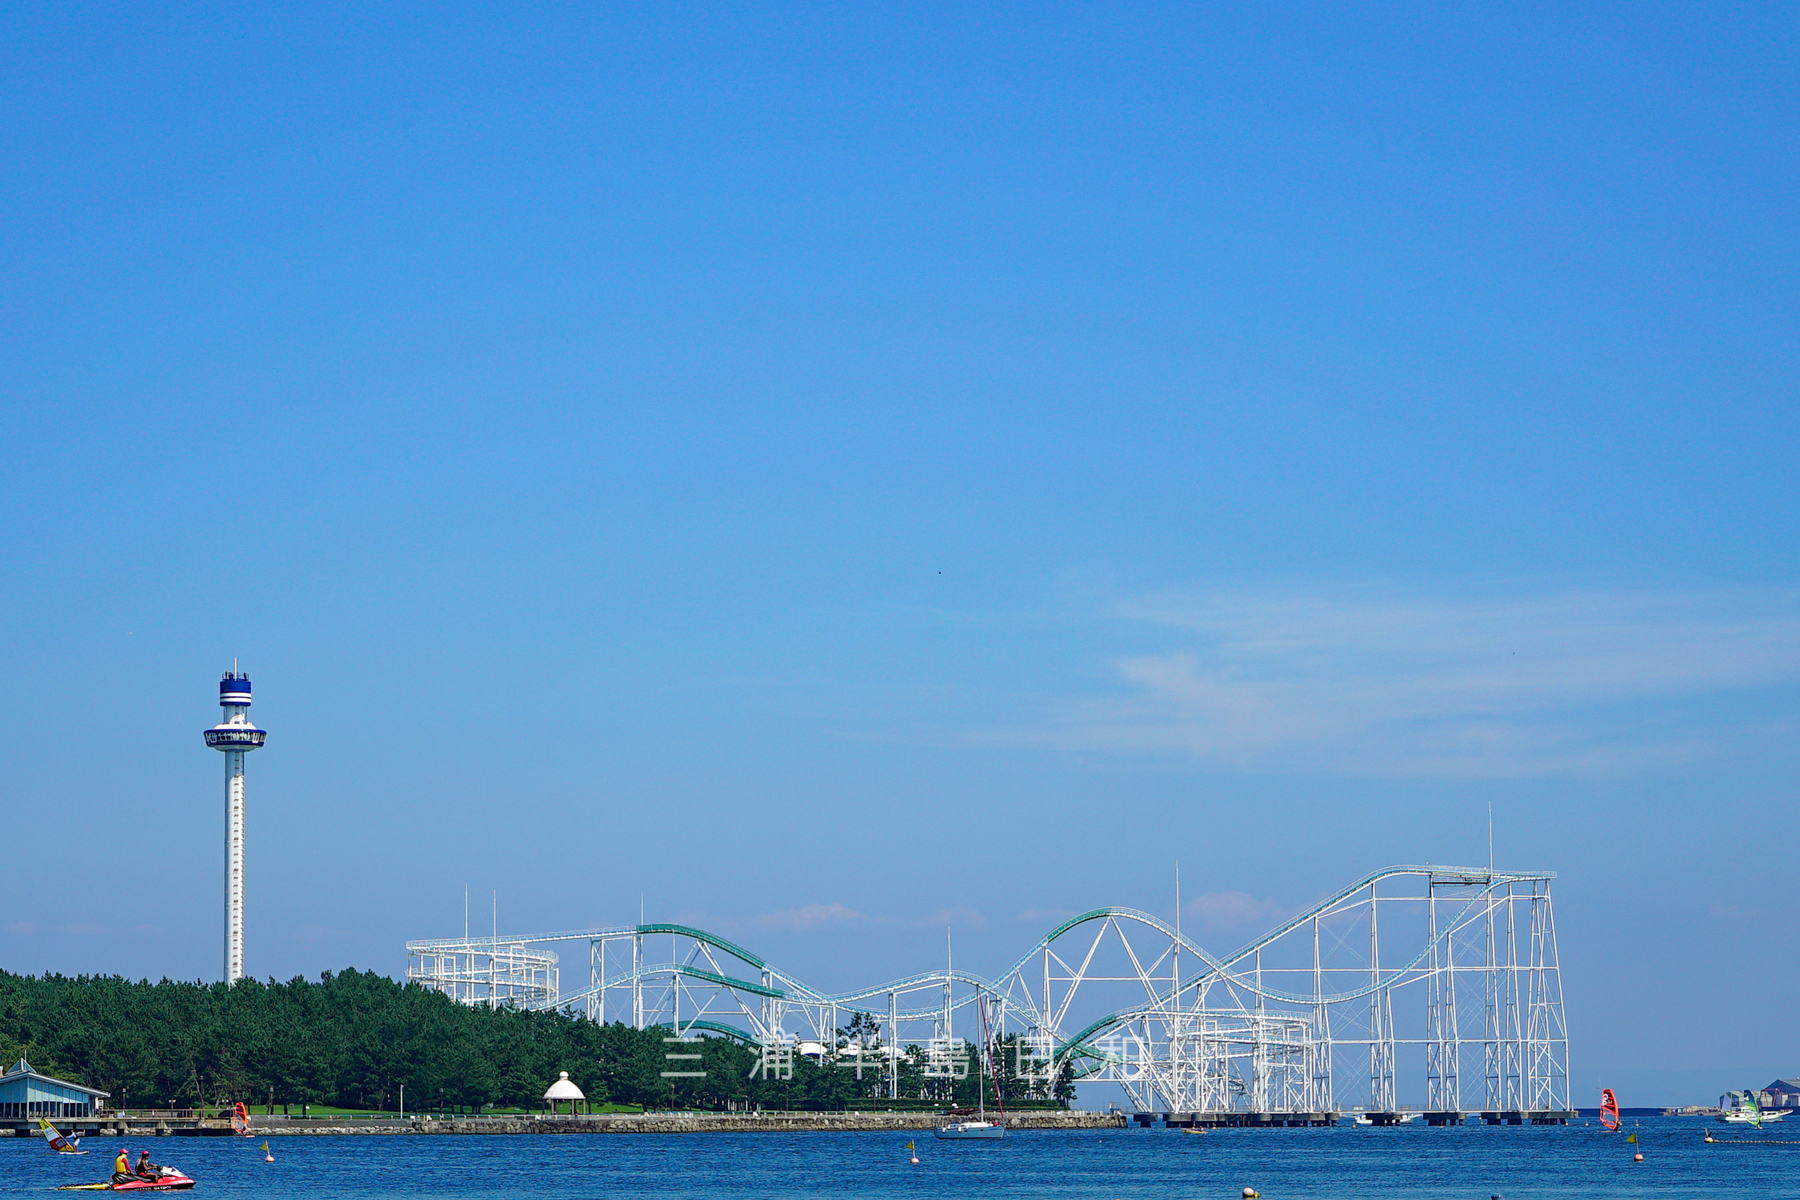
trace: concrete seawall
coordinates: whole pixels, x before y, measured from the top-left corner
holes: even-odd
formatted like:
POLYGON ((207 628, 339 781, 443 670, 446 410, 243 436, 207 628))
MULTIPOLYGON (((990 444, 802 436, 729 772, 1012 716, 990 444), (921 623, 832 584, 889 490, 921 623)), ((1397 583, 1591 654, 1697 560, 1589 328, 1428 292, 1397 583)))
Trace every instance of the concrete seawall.
MULTIPOLYGON (((767 1113, 668 1113, 538 1116, 386 1120, 288 1120, 278 1117, 252 1117, 252 1131, 255 1136, 541 1134, 865 1131, 929 1131, 947 1119, 937 1113, 773 1112, 767 1113)), ((1005 1120, 1009 1131, 1124 1128, 1127 1122, 1121 1114, 1055 1110, 1010 1113, 1005 1120)))

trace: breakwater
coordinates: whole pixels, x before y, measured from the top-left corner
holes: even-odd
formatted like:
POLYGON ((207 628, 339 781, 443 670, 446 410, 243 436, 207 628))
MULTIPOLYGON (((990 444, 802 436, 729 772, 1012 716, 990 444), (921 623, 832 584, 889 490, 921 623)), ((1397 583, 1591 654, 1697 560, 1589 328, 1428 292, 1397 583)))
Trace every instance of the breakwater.
MULTIPOLYGON (((636 1114, 530 1115, 490 1117, 329 1120, 252 1116, 252 1131, 255 1136, 542 1134, 646 1134, 735 1132, 888 1131, 930 1131, 948 1118, 936 1113, 845 1112, 651 1113, 636 1114)), ((1034 1110, 1006 1116, 1009 1131, 1123 1128, 1127 1119, 1121 1114, 1058 1110, 1034 1110)))

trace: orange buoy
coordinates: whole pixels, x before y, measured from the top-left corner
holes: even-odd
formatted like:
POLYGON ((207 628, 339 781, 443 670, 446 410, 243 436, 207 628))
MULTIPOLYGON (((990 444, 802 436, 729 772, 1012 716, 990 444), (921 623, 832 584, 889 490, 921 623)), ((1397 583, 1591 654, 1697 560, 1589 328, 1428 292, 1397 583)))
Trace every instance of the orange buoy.
POLYGON ((1633 1162, 1644 1162, 1644 1156, 1641 1151, 1634 1154, 1633 1162))

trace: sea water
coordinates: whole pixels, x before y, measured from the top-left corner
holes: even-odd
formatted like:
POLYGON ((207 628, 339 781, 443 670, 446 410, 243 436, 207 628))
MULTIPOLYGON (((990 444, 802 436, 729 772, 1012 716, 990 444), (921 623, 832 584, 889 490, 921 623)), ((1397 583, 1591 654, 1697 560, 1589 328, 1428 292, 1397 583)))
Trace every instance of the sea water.
MULTIPOLYGON (((939 1142, 926 1133, 795 1133, 507 1136, 270 1136, 275 1163, 264 1163, 260 1138, 122 1138, 134 1159, 141 1148, 199 1180, 193 1196, 315 1200, 356 1200, 363 1197, 543 1197, 552 1200, 669 1200, 688 1197, 763 1199, 1037 1197, 1088 1200, 1234 1200, 1249 1186, 1268 1200, 1551 1200, 1607 1200, 1615 1197, 1800 1198, 1800 1132, 1773 1126, 1761 1134, 1691 1118, 1648 1118, 1636 1129, 1638 1144, 1596 1126, 1276 1129, 1215 1130, 1199 1136, 1161 1129, 1013 1132, 1000 1142, 939 1142), (1759 1145, 1705 1144, 1702 1131, 1710 1127, 1716 1137, 1760 1141, 1759 1145), (914 1140, 919 1164, 911 1164, 906 1141, 914 1140)), ((0 1158, 14 1192, 105 1178, 122 1139, 88 1138, 86 1157, 55 1156, 38 1138, 0 1141, 0 1158)))

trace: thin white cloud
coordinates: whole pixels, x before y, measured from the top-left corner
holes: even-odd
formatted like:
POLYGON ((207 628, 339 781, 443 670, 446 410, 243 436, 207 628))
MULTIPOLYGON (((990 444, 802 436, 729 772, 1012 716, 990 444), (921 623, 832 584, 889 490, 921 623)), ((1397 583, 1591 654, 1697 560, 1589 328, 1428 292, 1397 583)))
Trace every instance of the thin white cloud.
POLYGON ((1671 594, 1589 593, 1493 599, 1406 599, 1371 595, 1219 594, 1165 592, 1122 603, 1116 615, 1160 633, 1166 647, 1111 660, 1116 694, 1062 705, 1039 729, 1013 732, 1004 739, 1080 749, 1177 751, 1249 770, 1452 776, 1533 775, 1630 769, 1705 757, 1747 730, 1786 727, 1785 714, 1758 713, 1734 729, 1709 716, 1699 702, 1735 691, 1800 682, 1800 592, 1742 590, 1671 594))
POLYGON ((957 905, 939 910, 926 919, 925 925, 929 927, 940 927, 952 924, 960 924, 979 929, 986 927, 987 921, 983 914, 972 907, 965 905, 957 905))
POLYGON ((1076 915, 1075 910, 1049 909, 1041 909, 1033 907, 1022 910, 1014 920, 1034 924, 1054 925, 1076 915))
POLYGON ((832 923, 869 920, 865 915, 834 901, 830 904, 815 904, 758 915, 757 924, 765 928, 789 930, 806 930, 832 923))
POLYGON ((1211 893, 1196 897, 1183 904, 1184 914, 1209 927, 1228 928, 1250 925, 1261 927, 1273 925, 1290 911, 1276 901, 1257 898, 1243 892, 1211 893))
POLYGON ((881 927, 939 929, 950 923, 980 928, 985 927, 987 919, 980 911, 966 905, 952 906, 923 917, 904 917, 864 913, 834 901, 830 903, 814 903, 798 907, 763 913, 749 919, 693 914, 681 918, 681 923, 718 930, 755 929, 774 931, 808 931, 827 926, 865 923, 881 927))

